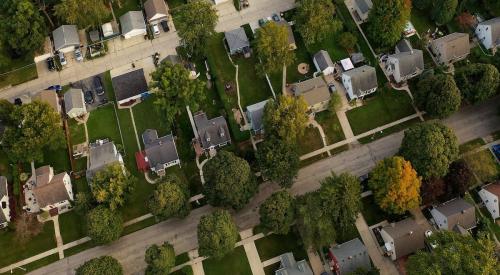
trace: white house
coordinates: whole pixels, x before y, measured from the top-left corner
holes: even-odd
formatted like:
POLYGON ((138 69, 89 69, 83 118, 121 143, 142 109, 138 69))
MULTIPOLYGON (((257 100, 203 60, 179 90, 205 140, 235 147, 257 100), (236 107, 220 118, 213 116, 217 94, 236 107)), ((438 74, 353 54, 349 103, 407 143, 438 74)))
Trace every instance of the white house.
POLYGON ((120 17, 120 22, 122 35, 126 40, 133 37, 147 34, 147 30, 142 11, 129 11, 120 17))
POLYGON ((425 247, 425 229, 412 218, 409 218, 386 226, 381 229, 380 234, 384 242, 384 250, 387 256, 390 256, 392 260, 395 260, 415 252, 425 247))
POLYGON ((424 65, 423 52, 418 49, 413 49, 408 42, 409 47, 408 49, 404 49, 401 47, 396 46, 395 50, 396 52, 395 54, 389 55, 386 64, 386 69, 394 78, 397 83, 400 83, 419 75, 424 71, 424 65))
POLYGON ((3 176, 0 176, 0 211, 0 229, 3 228, 7 227, 9 222, 10 222, 11 216, 10 218, 9 198, 8 193, 7 178, 3 176))
POLYGON ((333 74, 334 72, 334 64, 331 59, 328 52, 324 50, 320 50, 320 51, 316 53, 313 57, 313 62, 318 72, 322 72, 325 75, 333 74))
POLYGON ((81 116, 86 114, 87 112, 85 103, 84 99, 83 90, 79 89, 72 88, 64 94, 64 103, 66 114, 67 114, 69 118, 73 118, 81 116))
POLYGON ((487 49, 496 49, 500 44, 500 16, 480 23, 476 26, 475 33, 479 40, 483 45, 487 49))
POLYGON ((476 221, 475 210, 474 206, 467 202, 461 198, 456 198, 433 208, 430 212, 435 222, 437 227, 442 230, 452 230, 457 232, 463 234, 476 226, 476 221))
POLYGON ((377 88, 377 81, 376 72, 375 68, 370 66, 365 65, 342 73, 342 82, 349 96, 350 100, 361 98, 365 96, 375 92, 377 88))
POLYGON ((493 219, 495 219, 500 218, 500 211, 499 207, 500 203, 500 182, 495 182, 497 183, 492 183, 485 186, 478 192, 487 209, 491 215, 493 219))
POLYGON ((144 9, 146 14, 146 18, 149 23, 152 24, 156 24, 160 22, 168 19, 168 11, 167 6, 164 0, 149 0, 145 2, 144 3, 144 9))

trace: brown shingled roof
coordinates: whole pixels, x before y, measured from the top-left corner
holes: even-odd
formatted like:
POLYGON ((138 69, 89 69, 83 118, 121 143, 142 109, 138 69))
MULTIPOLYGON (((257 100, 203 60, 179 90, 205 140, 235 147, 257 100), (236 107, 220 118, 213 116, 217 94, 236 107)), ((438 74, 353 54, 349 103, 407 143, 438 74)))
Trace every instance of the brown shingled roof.
POLYGON ((67 173, 60 173, 60 174, 53 176, 52 180, 49 182, 41 185, 37 185, 33 190, 34 195, 41 209, 48 205, 70 199, 67 191, 64 185, 64 181, 63 180, 66 174, 67 173))
POLYGON ((494 182, 496 183, 492 183, 482 188, 493 194, 499 197, 500 197, 500 182, 494 182))

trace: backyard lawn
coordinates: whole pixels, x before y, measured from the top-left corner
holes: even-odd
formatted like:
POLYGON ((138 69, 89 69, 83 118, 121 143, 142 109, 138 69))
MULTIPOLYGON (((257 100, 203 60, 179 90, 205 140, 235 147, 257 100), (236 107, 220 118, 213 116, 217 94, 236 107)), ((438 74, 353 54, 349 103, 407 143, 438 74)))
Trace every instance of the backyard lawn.
POLYGON ((89 134, 89 142, 93 142, 98 139, 108 138, 116 144, 122 144, 122 140, 120 134, 114 109, 114 107, 111 103, 107 105, 92 111, 87 122, 87 126, 89 134))
POLYGON ((327 137, 328 144, 333 144, 340 141, 344 140, 345 138, 341 125, 336 114, 328 110, 327 110, 320 113, 315 116, 316 121, 321 125, 327 137))
POLYGON ((361 211, 369 227, 370 226, 376 224, 386 219, 387 219, 386 215, 379 207, 375 202, 373 196, 369 196, 362 198, 362 207, 363 207, 361 211))
POLYGON ((71 145, 76 145, 85 142, 85 128, 83 123, 79 124, 76 120, 72 119, 71 118, 68 122, 69 129, 70 133, 70 137, 71 145))
POLYGON ((354 134, 355 136, 380 126, 387 124, 415 113, 410 97, 403 91, 389 90, 384 88, 378 90, 374 95, 364 100, 364 105, 348 111, 346 114, 354 134))
POLYGON ((129 11, 133 11, 142 10, 142 7, 141 0, 121 0, 120 3, 121 3, 121 7, 119 7, 115 0, 113 3, 113 10, 115 15, 117 19, 118 20, 120 16, 121 16, 129 11))
POLYGON ((254 53, 250 58, 236 57, 232 57, 235 62, 239 67, 239 73, 238 78, 240 89, 241 102, 242 108, 244 108, 249 105, 263 101, 272 97, 272 94, 269 87, 265 77, 258 75, 256 68, 258 61, 254 53))
POLYGON ((170 134, 171 130, 162 119, 162 117, 157 111, 154 105, 155 96, 154 95, 139 104, 136 105, 132 108, 134 116, 134 120, 136 124, 137 130, 141 144, 143 145, 141 136, 146 129, 154 129, 158 131, 159 138, 166 135, 166 134, 170 134))
POLYGON ((297 261, 305 259, 308 260, 307 254, 305 248, 304 250, 303 244, 299 243, 301 240, 300 236, 293 229, 286 235, 282 235, 272 234, 260 239, 256 240, 255 244, 259 254, 261 261, 265 261, 285 253, 289 252, 293 252, 294 256, 297 261))
POLYGON ((54 168, 54 172, 58 173, 59 172, 67 172, 71 171, 71 166, 67 146, 65 141, 62 147, 54 151, 46 149, 44 151, 44 157, 43 162, 36 163, 36 168, 44 165, 50 165, 54 168))
POLYGON ((337 32, 339 33, 329 33, 324 40, 318 43, 308 46, 309 53, 313 56, 316 53, 321 50, 326 50, 329 54, 333 62, 336 62, 349 57, 349 53, 343 48, 338 44, 340 34, 342 31, 337 32))
POLYGON ((312 127, 307 127, 303 136, 298 141, 298 147, 299 155, 301 155, 306 154, 319 149, 323 147, 323 145, 321 137, 319 132, 316 128, 312 127))
MULTIPOLYGON (((294 36, 297 48, 294 52, 295 54, 295 58, 294 63, 287 67, 287 77, 286 82, 290 84, 294 83, 311 78, 315 70, 315 67, 312 60, 312 57, 309 53, 306 47, 300 34, 294 30, 294 36), (309 65, 309 72, 304 75, 298 72, 298 67, 300 63, 305 63, 309 65)), ((294 27, 291 28, 294 29, 294 27)))
POLYGON ((203 261, 203 268, 206 275, 219 275, 223 274, 240 275, 253 275, 245 252, 243 246, 237 246, 233 252, 223 258, 219 260, 212 258, 203 261))

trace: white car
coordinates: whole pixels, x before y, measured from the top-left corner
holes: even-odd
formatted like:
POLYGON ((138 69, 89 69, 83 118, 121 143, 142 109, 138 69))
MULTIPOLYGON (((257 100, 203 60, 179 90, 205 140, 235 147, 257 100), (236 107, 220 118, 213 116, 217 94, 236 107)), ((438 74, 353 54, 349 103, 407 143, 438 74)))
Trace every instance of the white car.
POLYGON ((158 36, 160 34, 160 30, 158 24, 153 24, 152 27, 153 32, 155 36, 158 36))
POLYGON ((84 60, 83 59, 82 53, 80 49, 75 49, 74 53, 75 57, 76 60, 80 62, 84 60))
POLYGON ((60 64, 64 66, 65 65, 67 64, 67 61, 65 57, 63 52, 60 52, 58 53, 60 64))

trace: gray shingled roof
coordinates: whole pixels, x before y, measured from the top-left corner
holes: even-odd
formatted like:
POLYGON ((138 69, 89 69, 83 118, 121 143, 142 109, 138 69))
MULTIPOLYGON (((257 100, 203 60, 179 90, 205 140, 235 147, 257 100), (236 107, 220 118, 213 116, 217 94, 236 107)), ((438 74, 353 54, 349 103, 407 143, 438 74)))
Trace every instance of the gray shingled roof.
POLYGON ((227 124, 225 118, 221 116, 213 118, 208 120, 207 116, 204 112, 200 112, 194 115, 194 120, 200 141, 204 150, 208 149, 213 146, 217 146, 221 144, 226 143, 231 141, 230 135, 227 124))
POLYGON ((334 65, 327 51, 323 50, 320 50, 320 51, 316 53, 313 57, 313 58, 316 62, 318 65, 320 70, 322 71, 329 67, 333 67, 334 65))
POLYGON ((119 156, 115 152, 116 148, 113 142, 109 141, 105 141, 101 144, 95 143, 89 145, 89 158, 90 166, 86 172, 86 176, 88 180, 91 180, 95 174, 99 171, 103 169, 108 165, 119 162, 119 156))
POLYGON ((239 28, 225 32, 225 38, 228 44, 231 53, 242 49, 250 46, 249 41, 243 28, 241 27, 239 28))
POLYGON ((275 273, 277 275, 313 275, 313 273, 308 263, 304 260, 296 261, 292 252, 290 252, 280 255, 280 269, 276 270, 275 273))
POLYGON ((156 130, 152 129, 147 129, 142 135, 143 142, 145 147, 145 153, 148 159, 149 167, 158 167, 158 170, 163 168, 163 164, 164 165, 172 161, 178 160, 179 158, 176 148, 174 138, 172 134, 167 135, 159 138, 156 130))
POLYGON ((420 249, 422 249, 425 247, 425 243, 424 228, 418 224, 411 218, 407 218, 407 219, 391 224, 387 226, 383 227, 383 230, 394 239, 394 245, 397 258, 405 256, 415 252, 420 249))
POLYGON ((64 100, 65 108, 66 112, 68 112, 75 108, 85 108, 85 104, 83 96, 83 92, 82 89, 71 88, 71 89, 64 94, 64 100))
POLYGON ((411 43, 406 39, 401 39, 397 44, 395 48, 397 53, 397 51, 402 52, 408 52, 412 50, 413 49, 411 43))
POLYGON ((141 29, 145 30, 146 28, 142 11, 129 11, 120 17, 119 22, 120 20, 121 29, 123 34, 125 34, 133 30, 137 29, 141 29))
POLYGON ((257 131, 259 131, 263 129, 263 119, 265 107, 269 100, 265 100, 246 107, 247 109, 247 115, 249 118, 252 124, 252 130, 257 131))
POLYGON ((355 2, 358 7, 362 13, 368 13, 371 8, 373 4, 372 4, 371 0, 355 0, 355 2))
POLYGON ((7 187, 7 178, 3 176, 0 176, 0 198, 4 197, 3 196, 8 194, 7 187))
POLYGON ((352 88, 355 95, 360 96, 361 92, 369 90, 377 87, 377 79, 376 72, 375 68, 370 66, 365 65, 351 70, 343 73, 351 77, 352 88))
POLYGON ((487 25, 491 27, 492 41, 493 45, 500 45, 500 17, 498 17, 479 23, 479 25, 487 25))
POLYGON ((453 59, 470 53, 469 35, 465 33, 453 33, 437 39, 436 39, 431 42, 433 46, 438 52, 441 56, 441 60, 449 61, 453 59))
POLYGON ((116 100, 119 101, 127 99, 131 97, 139 95, 149 90, 143 69, 135 70, 112 78, 112 84, 115 92, 116 100))
POLYGON ((399 67, 401 76, 405 76, 410 75, 418 71, 423 71, 424 67, 423 51, 416 49, 411 50, 413 51, 407 52, 403 52, 389 56, 399 60, 399 67))
POLYGON ((149 22, 153 17, 157 15, 161 15, 160 18, 165 17, 166 18, 168 13, 167 8, 167 7, 164 0, 149 0, 144 3, 144 9, 146 14, 146 18, 149 22))
POLYGON ((308 103, 309 106, 312 106, 318 103, 326 101, 330 99, 330 93, 328 87, 326 83, 322 77, 316 77, 304 81, 292 84, 292 90, 295 96, 303 96, 304 100, 308 103))
POLYGON ((330 247, 330 251, 334 256, 336 260, 339 265, 340 270, 340 274, 347 274, 356 270, 356 269, 361 268, 368 270, 371 268, 371 264, 369 256, 366 248, 362 242, 357 238, 331 248, 330 247))
POLYGON ((76 25, 62 25, 53 31, 52 34, 54 42, 54 47, 56 51, 69 46, 79 46, 80 42, 78 32, 76 25))
POLYGON ((455 225, 459 225, 465 229, 470 229, 476 226, 476 222, 475 209, 473 205, 461 198, 457 198, 435 207, 435 209, 447 217, 448 229, 454 229, 455 225))

